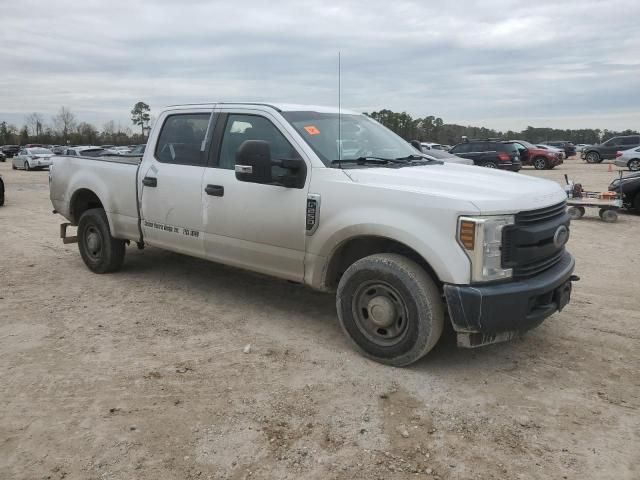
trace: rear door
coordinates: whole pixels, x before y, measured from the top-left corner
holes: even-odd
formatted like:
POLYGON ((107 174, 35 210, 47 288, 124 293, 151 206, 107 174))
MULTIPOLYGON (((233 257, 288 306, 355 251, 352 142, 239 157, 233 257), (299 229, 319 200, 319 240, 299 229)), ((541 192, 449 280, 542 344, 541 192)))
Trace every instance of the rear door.
MULTIPOLYGON (((229 264, 292 280, 302 281, 304 276, 305 234, 305 222, 307 193, 311 169, 310 161, 299 153, 294 135, 280 122, 279 118, 267 111, 222 107, 215 113, 218 117, 209 168, 205 171, 202 184, 204 211, 204 247, 207 258, 229 264), (303 158, 307 164, 306 182, 303 188, 289 188, 282 186, 243 182, 235 178, 235 157, 238 149, 245 140, 263 140, 269 142, 272 159, 303 158)), ((273 167, 275 176, 285 173, 278 167, 273 167)))
POLYGON ((149 145, 155 145, 155 149, 151 151, 147 149, 138 177, 141 206, 142 227, 146 243, 166 249, 200 257, 204 256, 202 209, 203 195, 201 186, 208 152, 207 134, 212 118, 212 108, 186 111, 165 112, 158 121, 163 125, 149 141, 149 145))

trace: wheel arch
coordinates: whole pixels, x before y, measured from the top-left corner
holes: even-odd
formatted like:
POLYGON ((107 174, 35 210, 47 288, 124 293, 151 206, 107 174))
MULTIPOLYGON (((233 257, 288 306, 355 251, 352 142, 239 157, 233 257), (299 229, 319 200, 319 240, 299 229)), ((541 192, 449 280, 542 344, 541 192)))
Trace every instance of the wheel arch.
POLYGON ((72 195, 69 206, 69 211, 73 224, 77 225, 82 214, 86 211, 93 208, 100 208, 104 209, 104 205, 97 194, 88 188, 79 188, 72 195))
POLYGON ((350 237, 344 240, 334 247, 329 256, 322 277, 322 286, 324 290, 335 291, 341 277, 350 265, 363 258, 371 255, 383 253, 394 253, 402 255, 414 261, 424 269, 431 277, 441 290, 443 283, 430 263, 419 253, 415 249, 403 242, 389 237, 378 235, 363 234, 350 237))

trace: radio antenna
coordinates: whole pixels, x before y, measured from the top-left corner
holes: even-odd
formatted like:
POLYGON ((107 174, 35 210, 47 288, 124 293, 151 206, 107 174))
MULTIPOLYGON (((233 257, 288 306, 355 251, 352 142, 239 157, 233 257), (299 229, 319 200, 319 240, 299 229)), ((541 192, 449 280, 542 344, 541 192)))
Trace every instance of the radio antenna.
POLYGON ((341 160, 341 152, 342 148, 341 139, 341 53, 342 52, 338 51, 338 121, 338 159, 341 160))

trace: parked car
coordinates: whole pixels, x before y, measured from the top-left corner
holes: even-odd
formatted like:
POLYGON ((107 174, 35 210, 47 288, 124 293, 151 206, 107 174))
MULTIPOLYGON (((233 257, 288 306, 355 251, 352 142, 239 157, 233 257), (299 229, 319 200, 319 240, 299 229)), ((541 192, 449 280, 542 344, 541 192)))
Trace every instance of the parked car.
POLYGON ((4 153, 0 151, 0 160, 1 162, 5 162, 7 157, 4 153))
POLYGON ((76 147, 66 148, 61 155, 72 156, 96 157, 100 156, 109 155, 109 151, 101 147, 91 146, 78 146, 76 147))
POLYGON ((426 150, 444 150, 443 146, 441 144, 429 142, 421 142, 422 148, 423 146, 423 151, 426 150))
POLYGON ((54 155, 52 151, 48 149, 39 147, 33 148, 22 148, 12 160, 12 167, 14 170, 20 168, 28 171, 30 170, 41 169, 50 166, 52 162, 51 157, 54 155))
MULTIPOLYGON (((71 156, 57 157, 50 178, 50 196, 54 209, 66 219, 60 230, 64 242, 78 241, 80 254, 87 267, 95 273, 113 272, 122 266, 127 242, 154 246, 306 284, 321 291, 336 292, 337 318, 344 332, 365 355, 388 365, 405 366, 417 361, 436 345, 447 319, 458 334, 458 345, 469 347, 506 340, 537 325, 569 303, 575 262, 565 247, 569 234, 565 192, 557 182, 426 159, 402 138, 363 114, 327 107, 289 105, 220 104, 173 106, 158 116, 142 161, 121 158, 116 162, 100 158, 91 161, 71 156), (360 146, 353 155, 339 157, 338 132, 360 146), (67 238, 68 226, 77 226, 77 234, 67 238)), ((511 165, 515 147, 496 142, 494 153, 505 153, 511 165)))
POLYGON ((536 147, 546 150, 552 151, 552 152, 560 154, 560 156, 562 159, 566 158, 566 155, 563 149, 558 148, 543 144, 537 144, 536 147))
POLYGON ((609 185, 608 189, 619 194, 622 193, 623 205, 625 208, 634 210, 640 214, 640 172, 638 173, 632 173, 620 178, 613 180, 609 185))
POLYGON ((614 162, 615 166, 626 167, 632 171, 636 171, 640 170, 640 147, 636 148, 632 148, 627 150, 617 152, 614 162))
POLYGON ((559 153, 553 152, 549 150, 542 149, 528 142, 521 140, 510 140, 503 143, 515 145, 518 150, 522 165, 533 166, 537 170, 552 169, 564 162, 559 153))
POLYGON ((130 151, 127 153, 122 154, 122 156, 130 158, 142 158, 143 155, 145 151, 146 144, 139 144, 141 145, 136 145, 132 147, 130 151))
POLYGON ((519 171, 522 165, 517 147, 512 144, 508 144, 496 139, 477 140, 467 140, 452 147, 449 153, 472 160, 475 165, 506 170, 519 171))
POLYGON ((469 159, 456 156, 446 151, 437 149, 422 149, 421 147, 421 151, 431 158, 445 162, 455 163, 459 164, 470 165, 474 165, 473 161, 469 159))
POLYGON ((5 187, 4 182, 1 175, 0 176, 0 206, 3 206, 5 202, 5 187))
POLYGON ((640 147, 640 135, 630 135, 628 136, 622 136, 614 137, 601 144, 586 146, 581 153, 581 158, 585 160, 589 163, 599 163, 606 159, 615 159, 617 151, 622 151, 638 147, 640 147))
POLYGON ((584 148, 585 147, 589 145, 581 143, 575 145, 576 149, 576 152, 582 152, 584 148))
POLYGON ((8 157, 6 158, 11 158, 16 155, 19 151, 20 150, 20 146, 16 145, 4 145, 1 150, 8 157))
POLYGON ((564 149, 566 158, 568 158, 576 154, 576 147, 572 142, 568 141, 545 141, 544 144, 554 147, 564 149))

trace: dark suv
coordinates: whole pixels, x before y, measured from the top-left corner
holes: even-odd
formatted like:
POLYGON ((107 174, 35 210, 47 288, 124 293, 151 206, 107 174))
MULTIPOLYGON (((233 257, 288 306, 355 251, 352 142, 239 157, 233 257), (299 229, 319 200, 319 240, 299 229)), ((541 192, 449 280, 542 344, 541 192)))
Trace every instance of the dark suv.
POLYGON ((576 155, 576 148, 573 142, 567 141, 547 141, 542 143, 546 145, 552 146, 564 150, 566 158, 568 158, 571 156, 576 155))
POLYGON ((640 146, 640 135, 631 135, 627 136, 622 136, 614 137, 601 144, 590 145, 583 148, 581 158, 585 160, 589 163, 600 163, 604 159, 616 159, 616 151, 623 151, 640 146))
POLYGON ((5 154, 7 158, 11 158, 17 154, 20 149, 20 146, 16 145, 4 145, 1 149, 4 154, 5 154))
POLYGON ((480 140, 474 139, 465 141, 454 146, 449 152, 453 154, 465 158, 471 159, 475 165, 514 171, 519 171, 522 165, 517 147, 512 144, 506 144, 494 139, 480 140))

